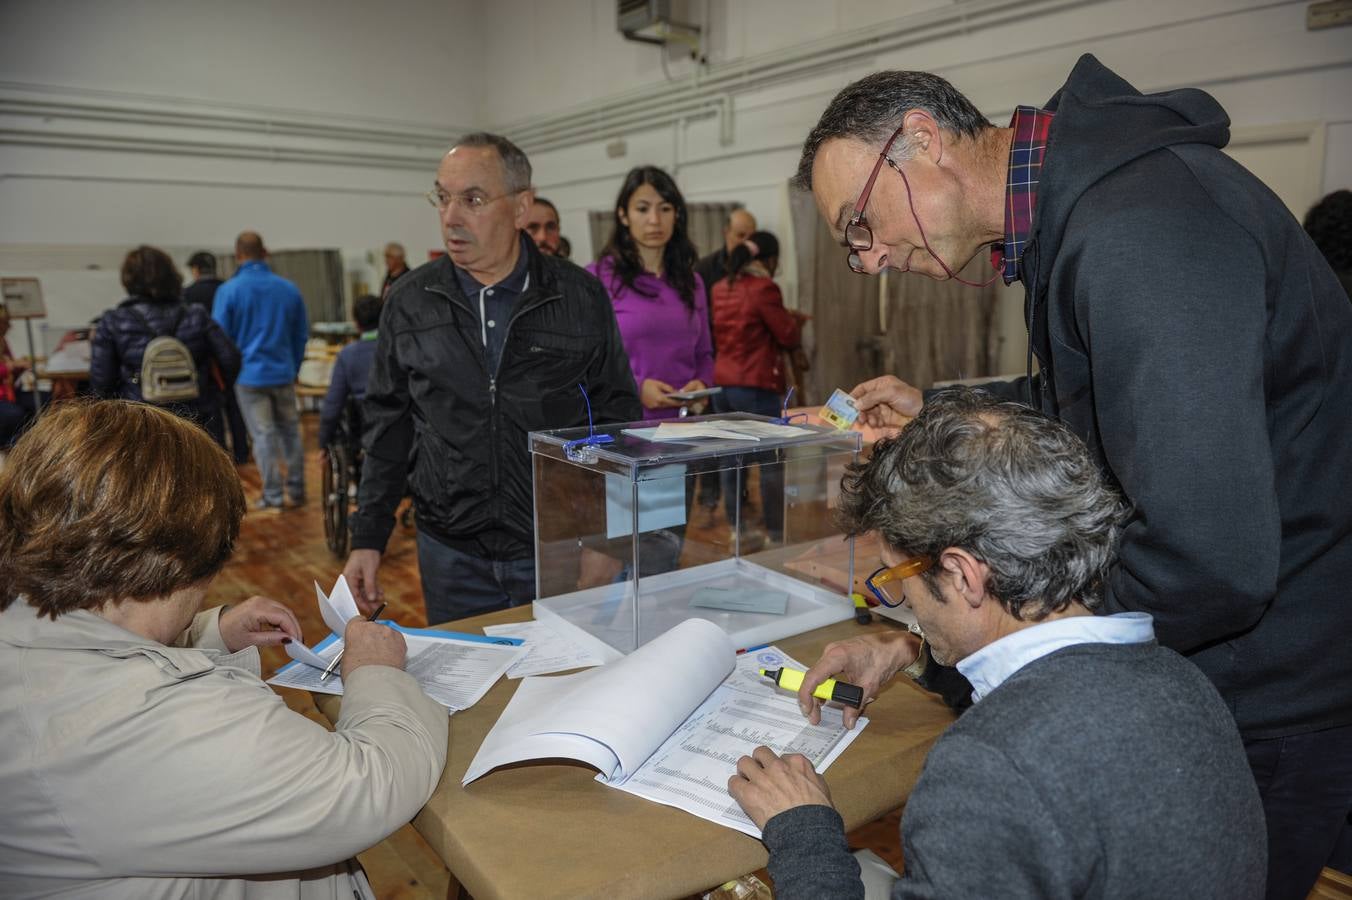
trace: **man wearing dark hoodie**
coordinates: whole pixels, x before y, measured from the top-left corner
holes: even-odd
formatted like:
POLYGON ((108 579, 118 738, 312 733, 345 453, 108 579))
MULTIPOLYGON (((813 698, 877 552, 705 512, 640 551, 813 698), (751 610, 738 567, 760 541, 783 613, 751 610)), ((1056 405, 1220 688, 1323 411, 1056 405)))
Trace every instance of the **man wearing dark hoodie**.
MULTIPOLYGON (((1008 128, 995 128, 948 82, 924 72, 882 72, 850 85, 834 99, 806 141, 796 181, 811 191, 857 273, 892 269, 954 279, 975 256, 989 250, 998 277, 1025 284, 1030 375, 989 389, 1058 417, 1079 435, 1134 508, 1105 588, 1105 612, 1142 611, 1152 615, 1159 642, 1188 656, 1213 681, 1237 721, 1264 804, 1269 834, 1268 897, 1304 898, 1324 865, 1352 871, 1352 464, 1352 313, 1337 278, 1279 198, 1221 151, 1229 137, 1229 117, 1211 96, 1193 88, 1146 96, 1087 54, 1044 107, 1019 107, 1008 128)), ((922 392, 888 375, 857 386, 853 395, 870 425, 899 424, 922 408, 922 392)), ((924 682, 950 696, 955 673, 913 657, 897 667, 928 663, 924 682)))

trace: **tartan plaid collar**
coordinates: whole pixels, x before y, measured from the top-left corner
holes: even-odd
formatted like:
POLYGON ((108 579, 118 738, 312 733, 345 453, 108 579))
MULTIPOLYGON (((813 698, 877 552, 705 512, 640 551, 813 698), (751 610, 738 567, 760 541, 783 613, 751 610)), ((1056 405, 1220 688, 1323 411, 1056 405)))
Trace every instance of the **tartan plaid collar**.
POLYGON ((1047 138, 1053 117, 1053 112, 1033 107, 1021 106, 1016 108, 1010 124, 1014 134, 1009 159, 1005 199, 1004 242, 992 246, 992 261, 1007 285, 1022 278, 1021 258, 1031 233, 1039 180, 1047 143, 1047 138))

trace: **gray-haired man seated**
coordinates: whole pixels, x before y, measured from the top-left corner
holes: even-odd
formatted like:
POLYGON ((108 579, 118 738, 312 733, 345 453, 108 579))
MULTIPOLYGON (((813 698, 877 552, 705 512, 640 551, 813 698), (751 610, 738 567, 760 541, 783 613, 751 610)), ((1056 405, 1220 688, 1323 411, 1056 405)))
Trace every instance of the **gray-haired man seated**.
MULTIPOLYGON (((1019 405, 966 389, 932 399, 897 438, 878 443, 869 462, 854 466, 844 479, 840 518, 848 533, 879 535, 884 566, 869 584, 889 605, 909 605, 924 630, 928 653, 908 632, 862 637, 830 645, 805 679, 799 701, 814 722, 819 714, 810 691, 829 675, 861 685, 869 698, 902 669, 915 676, 918 659, 956 666, 972 682, 974 705, 935 743, 902 817, 905 875, 892 886, 892 897, 1261 897, 1265 884, 1266 836, 1261 804, 1233 718, 1213 686, 1193 664, 1155 642, 1150 616, 1139 612, 1096 617, 1102 578, 1115 553, 1123 510, 1079 439, 1062 425, 1019 405)), ((800 755, 780 758, 763 746, 741 761, 728 789, 762 830, 779 899, 864 896, 859 867, 849 850, 826 783, 800 755)))

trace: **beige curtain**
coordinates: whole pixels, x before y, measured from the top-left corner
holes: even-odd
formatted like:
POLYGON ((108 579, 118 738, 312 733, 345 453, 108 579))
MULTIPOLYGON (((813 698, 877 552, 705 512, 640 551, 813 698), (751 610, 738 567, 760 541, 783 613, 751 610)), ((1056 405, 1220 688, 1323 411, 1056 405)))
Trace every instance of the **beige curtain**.
POLYGON ((271 252, 268 261, 274 272, 294 282, 300 290, 305 301, 310 322, 342 322, 347 318, 343 267, 341 253, 333 248, 312 250, 283 250, 271 252))
MULTIPOLYGON (((732 211, 742 207, 741 203, 734 201, 722 203, 692 203, 687 205, 688 234, 701 257, 717 250, 723 243, 722 233, 724 224, 732 211)), ((599 256, 601 250, 609 239, 614 220, 612 210, 590 211, 588 217, 589 229, 595 256, 599 256)))

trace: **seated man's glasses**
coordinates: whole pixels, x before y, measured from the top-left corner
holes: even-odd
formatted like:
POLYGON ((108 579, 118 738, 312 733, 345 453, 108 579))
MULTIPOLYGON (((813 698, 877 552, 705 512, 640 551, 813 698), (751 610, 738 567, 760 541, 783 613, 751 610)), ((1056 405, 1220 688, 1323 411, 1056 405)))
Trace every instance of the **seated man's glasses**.
POLYGON ((934 565, 935 560, 927 555, 921 555, 896 566, 883 566, 871 574, 865 581, 866 586, 882 605, 891 608, 901 606, 905 600, 901 588, 901 583, 904 579, 924 573, 934 565))

